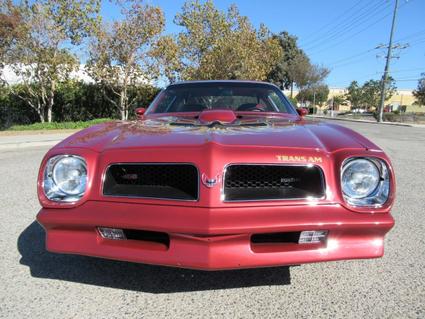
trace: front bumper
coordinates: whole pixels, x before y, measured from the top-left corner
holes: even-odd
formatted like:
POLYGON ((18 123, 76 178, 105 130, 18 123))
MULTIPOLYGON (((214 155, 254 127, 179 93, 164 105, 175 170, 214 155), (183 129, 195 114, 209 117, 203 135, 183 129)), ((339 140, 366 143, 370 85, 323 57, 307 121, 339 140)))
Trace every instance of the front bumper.
POLYGON ((285 206, 211 208, 89 201, 75 208, 42 208, 36 219, 46 230, 46 245, 48 250, 53 252, 77 254, 135 262, 209 270, 244 268, 289 265, 324 261, 382 257, 384 249, 383 245, 384 235, 394 226, 394 221, 389 213, 355 213, 338 204, 285 206), (254 233, 295 232, 305 230, 329 230, 327 242, 322 245, 283 243, 253 244, 250 239, 254 233), (170 236, 169 247, 153 242, 134 240, 110 240, 102 238, 97 231, 98 226, 165 232, 170 236))

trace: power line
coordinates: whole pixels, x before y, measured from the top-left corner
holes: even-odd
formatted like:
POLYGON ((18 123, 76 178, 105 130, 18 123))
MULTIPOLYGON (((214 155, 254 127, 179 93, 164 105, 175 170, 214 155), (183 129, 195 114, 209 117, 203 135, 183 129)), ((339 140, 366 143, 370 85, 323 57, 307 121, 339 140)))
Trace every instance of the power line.
POLYGON ((325 43, 327 43, 344 35, 370 19, 370 17, 381 11, 386 9, 388 6, 387 4, 384 9, 381 8, 385 1, 382 1, 374 4, 370 7, 366 7, 370 5, 369 4, 362 9, 366 9, 364 13, 362 10, 355 15, 351 18, 346 21, 341 25, 336 26, 331 32, 322 37, 318 37, 315 41, 311 41, 310 43, 304 44, 305 50, 312 50, 323 45, 325 43))
MULTIPOLYGON (((376 72, 374 73, 364 74, 364 75, 357 77, 360 78, 366 78, 371 76, 372 77, 383 73, 381 72, 376 72)), ((414 77, 418 75, 418 73, 414 74, 406 75, 404 76, 409 76, 410 78, 410 76, 414 77)), ((399 73, 397 72, 391 71, 391 74, 395 73, 399 73)))
POLYGON ((422 30, 421 30, 417 32, 413 33, 403 37, 396 40, 396 42, 404 41, 408 39, 414 38, 420 36, 420 37, 424 35, 425 31, 425 29, 424 29, 422 30))
POLYGON ((414 45, 420 44, 425 42, 425 38, 421 39, 416 40, 418 41, 414 41, 409 44, 414 45))
POLYGON ((412 78, 410 79, 395 79, 396 82, 409 82, 418 81, 422 79, 420 78, 412 78))
MULTIPOLYGON (((350 40, 359 34, 368 30, 372 27, 374 26, 385 19, 386 18, 391 15, 392 12, 390 12, 382 16, 377 20, 370 24, 369 24, 364 28, 347 37, 332 45, 328 46, 323 49, 318 51, 314 51, 315 54, 320 53, 328 50, 338 46, 339 45, 349 40, 350 40)), ((399 8, 402 8, 405 4, 406 6, 407 2, 402 4, 401 4, 399 8)), ((387 8, 389 6, 388 4, 387 8)))
MULTIPOLYGON (((425 66, 424 68, 420 68, 404 69, 395 70, 391 71, 391 74, 398 73, 402 73, 416 71, 422 72, 425 71, 425 66)), ((365 77, 377 75, 382 74, 382 72, 378 72, 377 70, 377 72, 364 75, 360 76, 363 77, 365 77)), ((413 74, 412 76, 414 76, 413 74)))
POLYGON ((312 36, 316 36, 317 34, 323 30, 324 30, 329 26, 330 26, 350 12, 362 2, 364 0, 358 0, 353 6, 348 9, 344 11, 339 15, 338 15, 336 19, 330 19, 332 20, 328 23, 317 29, 314 33, 310 33, 308 36, 304 37, 304 42, 306 38, 307 39, 311 38, 312 36))
POLYGON ((421 68, 418 68, 404 69, 393 70, 392 73, 398 73, 402 72, 401 73, 409 71, 425 71, 425 67, 421 68))
POLYGON ((357 56, 356 57, 352 56, 352 58, 348 59, 348 57, 345 61, 337 63, 334 64, 329 66, 332 70, 340 68, 348 65, 352 65, 364 62, 364 55, 369 53, 374 50, 373 49, 371 50, 367 50, 369 51, 365 53, 357 56))
POLYGON ((389 14, 386 14, 377 20, 372 23, 368 25, 364 28, 353 34, 341 40, 337 43, 333 45, 326 47, 323 49, 319 51, 315 51, 316 54, 319 53, 326 51, 332 48, 336 47, 342 43, 352 39, 353 38, 357 35, 369 29, 380 22, 386 18, 391 15, 391 13, 387 13, 389 14))
POLYGON ((330 30, 326 32, 325 32, 322 37, 320 34, 316 33, 316 38, 312 40, 306 42, 301 44, 306 47, 312 46, 313 43, 317 43, 318 41, 322 42, 324 40, 333 36, 337 33, 346 28, 352 25, 355 20, 359 18, 362 18, 367 12, 383 3, 383 1, 379 2, 381 3, 377 3, 373 4, 373 2, 369 2, 358 10, 354 14, 343 21, 334 25, 330 30))
POLYGON ((373 51, 374 51, 374 47, 373 49, 366 50, 344 58, 334 61, 333 64, 330 65, 330 67, 335 66, 339 64, 343 63, 347 61, 355 59, 361 56, 363 56, 373 51))

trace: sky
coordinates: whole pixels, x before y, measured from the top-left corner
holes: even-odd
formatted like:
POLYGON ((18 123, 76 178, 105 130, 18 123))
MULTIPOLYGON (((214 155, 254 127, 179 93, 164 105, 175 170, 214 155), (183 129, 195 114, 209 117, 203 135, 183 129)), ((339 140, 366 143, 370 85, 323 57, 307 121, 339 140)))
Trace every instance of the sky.
MULTIPOLYGON (((263 22, 274 34, 285 30, 298 37, 299 44, 305 51, 313 62, 327 67, 332 71, 325 82, 331 87, 347 87, 351 81, 357 80, 360 84, 370 79, 380 79, 384 70, 386 51, 382 49, 374 49, 380 45, 388 45, 392 16, 395 0, 299 0, 295 1, 283 0, 214 0, 215 5, 221 10, 225 10, 232 4, 236 4, 242 15, 248 16, 253 25, 257 27, 263 22)), ((394 45, 399 44, 400 49, 396 49, 391 60, 390 71, 399 89, 413 89, 417 87, 417 80, 425 69, 425 0, 399 0, 399 8, 396 21, 394 37, 394 45)), ((147 3, 159 6, 163 9, 166 19, 166 28, 165 33, 176 33, 181 30, 173 22, 174 16, 180 11, 185 0, 148 0, 147 3)), ((110 1, 103 1, 102 14, 106 20, 113 20, 119 18, 119 11, 110 1)))

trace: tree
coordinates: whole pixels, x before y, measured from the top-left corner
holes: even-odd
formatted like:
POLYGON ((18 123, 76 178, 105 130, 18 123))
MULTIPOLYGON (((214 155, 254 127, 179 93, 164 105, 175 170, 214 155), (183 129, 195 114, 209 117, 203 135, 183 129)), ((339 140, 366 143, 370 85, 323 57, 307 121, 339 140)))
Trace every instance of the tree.
POLYGON ((70 75, 78 66, 78 58, 69 50, 69 45, 79 45, 92 29, 98 18, 97 14, 99 10, 99 0, 81 0, 77 1, 65 0, 42 0, 30 3, 25 1, 13 7, 21 16, 20 37, 16 38, 13 46, 8 48, 4 61, 18 77, 20 85, 12 88, 14 93, 36 111, 41 122, 47 121, 51 122, 56 90, 59 83, 68 79, 70 75))
MULTIPOLYGON (((379 104, 381 91, 381 82, 377 80, 370 80, 365 82, 362 86, 359 86, 358 82, 356 81, 351 82, 347 89, 346 99, 351 103, 352 109, 356 109, 362 107, 364 108, 373 107, 377 108, 379 104)), ((389 99, 393 96, 396 91, 395 80, 389 76, 388 80, 386 93, 385 100, 389 99)))
POLYGON ((219 10, 214 6, 213 1, 209 0, 203 3, 196 1, 185 2, 182 12, 176 15, 174 22, 183 29, 175 38, 167 37, 160 42, 163 48, 173 48, 166 50, 158 50, 162 53, 159 58, 165 63, 163 66, 166 74, 170 81, 178 79, 186 80, 201 79, 241 79, 264 80, 280 58, 282 51, 277 40, 272 38, 266 27, 262 25, 258 30, 252 26, 247 17, 240 15, 237 7, 233 5, 225 12, 219 10))
POLYGON ((182 65, 180 59, 180 49, 175 38, 171 35, 165 35, 160 38, 153 49, 153 54, 158 62, 158 64, 162 70, 163 75, 167 78, 170 83, 174 83, 180 79, 180 75, 182 71, 182 65))
POLYGON ((301 90, 309 86, 317 86, 324 80, 329 73, 328 69, 318 65, 312 64, 305 52, 297 46, 297 38, 286 31, 272 37, 277 40, 283 52, 280 60, 273 66, 272 70, 268 75, 268 80, 274 83, 283 89, 291 89, 290 97, 293 97, 293 91, 294 83, 301 90))
POLYGON ((294 60, 288 67, 288 74, 292 81, 291 90, 291 96, 293 93, 293 84, 295 84, 301 91, 307 88, 312 87, 319 86, 329 73, 329 70, 323 67, 316 65, 312 65, 308 57, 304 53, 296 56, 294 60))
POLYGON ((128 90, 136 85, 147 84, 159 74, 154 60, 155 46, 164 27, 164 18, 162 10, 158 7, 144 4, 139 1, 121 1, 122 20, 116 21, 110 26, 104 24, 91 39, 90 50, 90 57, 86 66, 89 75, 105 89, 112 91, 116 98, 108 98, 110 102, 120 110, 122 120, 128 120, 129 108, 136 102, 137 96, 130 99, 128 90))
POLYGON ((419 104, 424 105, 425 105, 425 73, 422 73, 421 76, 420 80, 419 78, 417 89, 413 91, 413 95, 417 98, 419 104))
POLYGON ((327 85, 319 84, 321 85, 307 87, 307 88, 300 90, 296 97, 298 101, 303 102, 308 101, 315 104, 314 106, 318 104, 320 105, 321 104, 327 101, 329 93, 329 89, 327 85))
POLYGON ((6 62, 7 54, 15 44, 16 40, 22 36, 22 32, 25 31, 21 28, 22 22, 22 18, 21 13, 11 0, 0 0, 0 81, 3 85, 7 84, 3 73, 6 66, 6 62))
MULTIPOLYGON (((364 83, 361 89, 362 94, 361 95, 361 103, 366 107, 373 107, 377 109, 379 105, 382 86, 382 82, 378 80, 369 80, 364 83)), ((387 81, 386 88, 385 101, 389 99, 393 96, 396 91, 395 80, 390 76, 387 81)))
POLYGON ((362 89, 359 85, 357 81, 352 81, 348 87, 347 90, 346 98, 351 104, 351 108, 355 109, 359 107, 362 101, 362 89))
POLYGON ((309 82, 308 73, 311 67, 309 59, 304 53, 299 55, 295 56, 294 60, 288 65, 287 69, 287 73, 289 78, 291 82, 291 97, 293 94, 293 89, 294 83, 301 89, 307 86, 309 82))
POLYGON ((323 66, 316 64, 311 64, 309 69, 307 73, 307 85, 314 86, 314 85, 318 85, 329 75, 330 71, 330 70, 323 66))
POLYGON ((288 89, 293 87, 294 80, 291 75, 289 71, 290 66, 293 64, 297 57, 305 55, 305 53, 298 47, 297 42, 297 37, 289 34, 289 33, 285 31, 273 36, 273 38, 277 40, 279 44, 282 49, 282 57, 276 64, 271 71, 268 76, 268 80, 276 84, 282 89, 288 89))
POLYGON ((345 103, 346 101, 346 96, 342 95, 337 95, 332 98, 332 109, 338 109, 336 108, 345 103))

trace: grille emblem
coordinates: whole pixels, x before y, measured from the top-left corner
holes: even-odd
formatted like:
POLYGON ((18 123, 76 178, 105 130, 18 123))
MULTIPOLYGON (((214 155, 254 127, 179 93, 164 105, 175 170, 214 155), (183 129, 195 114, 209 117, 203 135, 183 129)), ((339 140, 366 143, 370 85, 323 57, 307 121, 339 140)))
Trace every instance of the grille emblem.
POLYGON ((287 178, 284 177, 280 179, 281 184, 283 184, 283 186, 291 186, 292 183, 299 182, 300 180, 300 178, 295 178, 293 177, 287 178))
POLYGON ((202 182, 206 187, 211 188, 215 186, 216 184, 221 182, 221 174, 217 174, 215 177, 211 178, 210 178, 204 173, 203 173, 201 178, 202 182))

